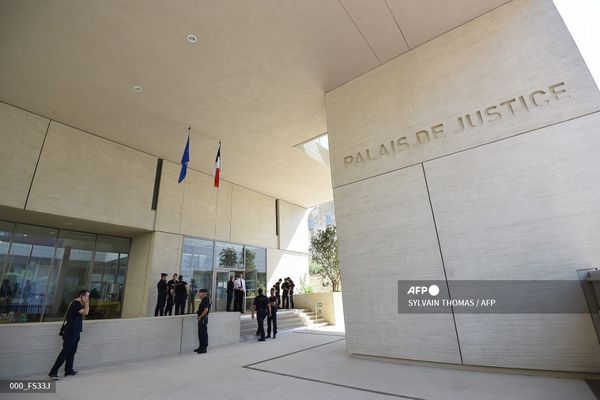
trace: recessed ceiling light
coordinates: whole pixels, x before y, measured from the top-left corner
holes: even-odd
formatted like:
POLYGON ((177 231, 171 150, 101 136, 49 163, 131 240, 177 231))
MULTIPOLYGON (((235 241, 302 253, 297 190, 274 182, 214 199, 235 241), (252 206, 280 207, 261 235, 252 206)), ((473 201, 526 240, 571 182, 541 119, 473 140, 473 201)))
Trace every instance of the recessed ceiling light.
POLYGON ((133 90, 138 93, 140 93, 144 90, 143 89, 141 86, 137 85, 134 85, 136 86, 133 86, 133 90))
POLYGON ((196 36, 192 34, 189 34, 187 37, 187 41, 192 44, 197 42, 197 40, 198 40, 196 36))
POLYGON ((67 226, 71 226, 74 224, 71 222, 65 222, 65 225, 67 226))

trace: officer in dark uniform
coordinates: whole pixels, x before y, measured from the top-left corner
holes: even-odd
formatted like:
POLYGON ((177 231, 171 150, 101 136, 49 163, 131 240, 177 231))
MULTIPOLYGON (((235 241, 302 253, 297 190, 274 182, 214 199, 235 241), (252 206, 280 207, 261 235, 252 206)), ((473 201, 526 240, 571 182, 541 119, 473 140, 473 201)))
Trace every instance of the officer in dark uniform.
POLYGON ((278 305, 280 305, 282 304, 281 299, 281 294, 280 289, 282 281, 281 277, 275 284, 274 286, 275 288, 275 296, 277 296, 278 300, 278 305))
POLYGON ((231 311, 231 304, 233 299, 234 291, 234 285, 235 287, 234 280, 234 276, 230 274, 230 277, 227 283, 226 298, 226 311, 229 312, 231 311))
POLYGON ((283 295, 282 304, 281 302, 282 309, 289 309, 289 299, 288 295, 289 291, 289 284, 287 278, 283 281, 281 287, 283 295))
POLYGON ((161 278, 157 284, 157 302, 154 313, 155 317, 161 315, 159 316, 163 316, 164 312, 165 305, 167 297, 167 293, 168 289, 166 279, 167 273, 161 273, 161 278))
POLYGON ((275 288, 270 289, 270 296, 268 299, 270 304, 271 310, 270 316, 267 319, 267 338, 271 338, 271 332, 273 332, 272 338, 275 339, 277 332, 277 317, 278 299, 275 293, 275 288))
POLYGON ((167 283, 168 290, 167 293, 167 300, 164 315, 172 315, 172 311, 174 302, 174 289, 178 279, 178 274, 174 273, 176 274, 173 274, 173 279, 169 280, 167 283))
POLYGON ((183 276, 180 276, 178 281, 175 284, 174 291, 175 315, 180 315, 185 314, 185 307, 186 301, 188 294, 187 282, 185 282, 183 276))
POLYGON ((208 315, 210 311, 210 307, 211 305, 209 300, 207 297, 207 289, 199 289, 198 295, 201 300, 197 313, 198 327, 198 332, 199 346, 197 349, 193 350, 199 354, 207 353, 208 344, 208 333, 207 329, 208 319, 208 315))
POLYGON ((265 341, 264 321, 265 317, 271 316, 271 306, 267 297, 263 293, 263 289, 259 287, 258 292, 258 296, 255 297, 252 308, 252 320, 257 312, 258 329, 258 333, 261 335, 258 341, 265 341))
POLYGON ((294 309, 294 303, 293 298, 295 285, 292 279, 288 277, 288 282, 289 292, 288 296, 289 300, 289 308, 294 309))

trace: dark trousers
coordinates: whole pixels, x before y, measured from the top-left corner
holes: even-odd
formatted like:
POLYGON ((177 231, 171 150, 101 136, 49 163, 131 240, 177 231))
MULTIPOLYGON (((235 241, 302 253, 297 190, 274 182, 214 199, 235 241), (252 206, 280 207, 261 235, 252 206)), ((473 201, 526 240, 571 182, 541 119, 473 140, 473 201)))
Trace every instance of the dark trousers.
POLYGON ((184 298, 176 298, 175 301, 175 315, 180 315, 185 314, 186 299, 184 298))
POLYGON ((233 292, 229 291, 228 293, 227 291, 227 298, 226 309, 228 312, 231 311, 231 305, 233 298, 233 292))
POLYGON ((167 296, 166 306, 164 311, 164 315, 172 315, 173 303, 173 297, 171 296, 167 296))
POLYGON ((277 333, 277 310, 272 307, 271 313, 271 317, 267 317, 267 336, 268 336, 272 335, 271 334, 272 331, 273 335, 274 338, 277 333))
POLYGON ((294 306, 293 295, 291 292, 289 295, 289 305, 291 309, 294 309, 294 306))
POLYGON ((158 296, 157 301, 157 303, 155 309, 154 316, 163 316, 165 309, 164 311, 166 300, 166 296, 158 296))
POLYGON ((243 311, 243 307, 244 291, 242 290, 235 290, 234 297, 235 295, 234 302, 234 311, 244 312, 243 311))
POLYGON ((74 357, 77 350, 79 339, 80 341, 80 332, 72 334, 67 334, 63 336, 63 347, 50 371, 50 375, 57 375, 60 367, 65 363, 65 375, 73 372, 74 357))
POLYGON ((206 318, 201 319, 203 320, 198 320, 198 333, 199 347, 200 351, 204 351, 207 349, 208 345, 208 333, 207 326, 208 322, 206 318))
POLYGON ((287 291, 283 291, 283 299, 282 308, 285 309, 289 309, 289 300, 288 293, 287 291))
POLYGON ((258 332, 260 336, 260 339, 265 339, 264 322, 265 317, 267 317, 268 313, 268 311, 264 310, 265 311, 259 310, 257 312, 258 332))

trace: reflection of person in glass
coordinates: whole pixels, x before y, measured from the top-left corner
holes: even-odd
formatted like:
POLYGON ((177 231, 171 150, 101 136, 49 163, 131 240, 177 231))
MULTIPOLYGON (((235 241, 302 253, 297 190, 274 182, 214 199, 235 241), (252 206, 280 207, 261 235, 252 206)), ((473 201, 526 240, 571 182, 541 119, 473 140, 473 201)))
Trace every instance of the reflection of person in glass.
POLYGON ((49 377, 55 380, 59 380, 58 373, 59 368, 65 363, 65 376, 73 375, 77 375, 79 372, 73 369, 74 358, 82 330, 83 324, 83 317, 89 314, 89 293, 87 289, 83 289, 78 292, 78 297, 74 299, 68 308, 64 319, 63 347, 49 373, 49 377))
POLYGON ((0 304, 6 304, 12 296, 12 292, 9 279, 5 279, 0 287, 0 304))
POLYGON ((226 294, 227 298, 226 303, 226 311, 229 312, 231 311, 231 304, 233 299, 234 291, 234 275, 230 275, 229 279, 227 283, 227 287, 226 294))
POLYGON ((25 302, 28 302, 29 299, 32 295, 32 287, 31 282, 30 280, 26 280, 23 290, 23 298, 25 302))
POLYGON ((198 291, 197 285, 195 279, 191 279, 191 281, 189 287, 188 297, 187 314, 190 314, 194 312, 194 303, 196 295, 198 291))

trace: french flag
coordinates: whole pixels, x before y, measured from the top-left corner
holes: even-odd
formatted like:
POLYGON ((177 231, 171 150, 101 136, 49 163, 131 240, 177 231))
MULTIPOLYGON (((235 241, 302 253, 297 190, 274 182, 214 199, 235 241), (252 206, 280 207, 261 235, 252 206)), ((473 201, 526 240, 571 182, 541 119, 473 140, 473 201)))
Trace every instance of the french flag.
POLYGON ((221 159, 220 151, 221 147, 221 142, 219 142, 219 145, 218 150, 216 155, 215 164, 214 186, 217 189, 219 186, 220 177, 221 159))

